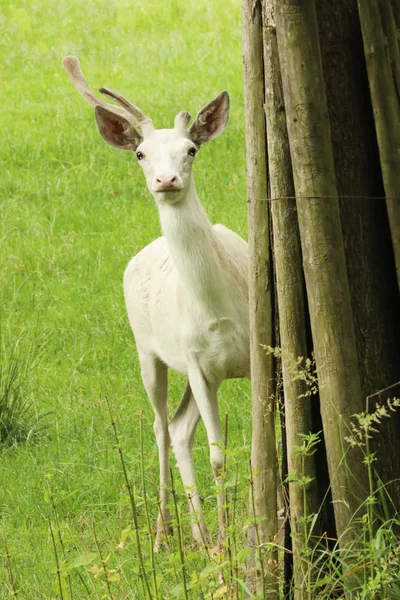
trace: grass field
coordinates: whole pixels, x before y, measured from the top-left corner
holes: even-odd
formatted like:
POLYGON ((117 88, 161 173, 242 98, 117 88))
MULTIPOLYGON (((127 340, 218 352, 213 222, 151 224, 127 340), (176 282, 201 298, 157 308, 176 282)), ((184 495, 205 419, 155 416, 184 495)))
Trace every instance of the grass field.
MULTIPOLYGON (((131 479, 140 482, 139 414, 143 410, 145 468, 149 497, 152 493, 151 466, 157 471, 157 455, 152 426, 152 411, 142 387, 133 338, 126 317, 121 284, 123 271, 130 257, 160 234, 156 208, 132 154, 113 150, 100 139, 94 124, 93 111, 76 93, 60 65, 63 55, 76 54, 93 89, 106 85, 123 93, 151 115, 157 127, 172 126, 174 115, 184 107, 193 114, 220 91, 227 88, 231 96, 231 121, 224 135, 201 151, 195 166, 196 187, 212 222, 221 222, 246 238, 245 168, 241 58, 241 17, 239 0, 220 3, 203 0, 84 0, 12 0, 2 4, 0 15, 2 80, 0 234, 0 353, 2 377, 6 379, 10 363, 19 365, 20 392, 36 415, 43 415, 41 436, 0 451, 0 599, 12 597, 10 572, 4 542, 6 538, 19 599, 60 598, 48 521, 55 518, 49 499, 48 484, 57 507, 59 527, 69 562, 90 551, 97 557, 72 572, 74 598, 101 598, 107 591, 104 582, 87 569, 100 562, 91 523, 95 523, 99 545, 111 569, 117 569, 120 581, 112 584, 115 598, 142 598, 134 573, 137 566, 133 540, 118 550, 121 532, 131 524, 127 496, 104 397, 109 397, 117 422, 131 479)), ((249 388, 247 381, 224 384, 220 396, 220 414, 229 413, 230 447, 239 452, 239 510, 246 512, 250 427, 249 388)), ((196 437, 195 458, 208 523, 216 534, 215 496, 203 426, 196 437)), ((165 579, 163 598, 173 597, 173 578, 167 580, 171 561, 166 552, 156 557, 158 574, 165 579)), ((170 387, 171 406, 177 404, 184 382, 172 375, 170 387)), ((155 498, 150 499, 153 522, 157 513, 155 498)), ((186 509, 178 486, 183 514, 186 509)), ((143 511, 138 515, 144 527, 143 511)))

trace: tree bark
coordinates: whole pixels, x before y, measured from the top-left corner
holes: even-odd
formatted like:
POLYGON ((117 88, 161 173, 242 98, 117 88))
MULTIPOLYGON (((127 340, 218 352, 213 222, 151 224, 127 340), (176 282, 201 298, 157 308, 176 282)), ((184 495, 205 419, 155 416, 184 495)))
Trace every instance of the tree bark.
MULTIPOLYGON (((385 201, 380 199, 384 194, 372 108, 369 98, 368 80, 357 4, 357 0, 319 0, 317 7, 319 34, 332 138, 337 187, 340 198, 340 211, 353 313, 363 398, 400 380, 400 350, 398 342, 400 338, 400 305, 390 232, 385 201)), ((397 459, 400 449, 400 425, 398 416, 382 422, 373 444, 377 460, 375 464, 380 477, 386 483, 392 480, 390 492, 393 498, 400 498, 400 464, 397 459), (386 450, 390 443, 391 452, 386 450)), ((374 396, 373 401, 382 401, 382 395, 374 396)), ((374 411, 374 402, 370 401, 370 408, 374 411)), ((398 396, 397 390, 391 393, 398 396)))
POLYGON ((400 98, 400 64, 399 37, 396 24, 393 7, 390 0, 379 0, 379 6, 382 22, 383 31, 385 38, 392 76, 393 78, 398 101, 400 98))
POLYGON ((400 44, 400 0, 392 0, 391 3, 395 21, 397 27, 399 31, 398 34, 398 39, 400 44))
POLYGON ((273 0, 264 0, 263 17, 265 105, 267 136, 275 269, 276 274, 284 392, 288 471, 291 476, 289 484, 289 513, 292 536, 294 571, 294 599, 301 600, 307 595, 304 588, 305 574, 308 567, 303 559, 301 548, 308 542, 303 517, 318 513, 319 506, 314 457, 306 457, 303 464, 296 447, 302 445, 301 434, 307 434, 312 431, 311 405, 309 391, 304 381, 296 377, 298 357, 307 357, 306 323, 301 249, 288 138, 275 26, 272 11, 273 0), (294 479, 308 476, 312 481, 305 489, 294 479))
POLYGON ((277 562, 277 550, 261 550, 259 544, 273 543, 277 530, 277 490, 274 392, 273 375, 273 357, 265 351, 265 346, 273 344, 273 332, 268 212, 267 207, 267 173, 265 128, 263 104, 264 100, 261 15, 261 4, 252 0, 243 0, 243 56, 245 99, 247 190, 248 199, 249 249, 250 262, 249 269, 250 342, 252 393, 252 451, 251 466, 253 474, 252 495, 250 510, 258 525, 250 530, 249 542, 258 547, 252 558, 252 567, 248 572, 247 582, 251 590, 263 591, 264 598, 278 598, 276 570, 277 562))
POLYGON ((358 5, 372 102, 379 149, 381 166, 396 266, 398 284, 400 290, 400 109, 395 80, 391 67, 388 47, 385 42, 380 13, 378 4, 376 0, 359 0, 358 5))
POLYGON ((345 439, 352 414, 363 411, 363 406, 350 298, 335 178, 329 123, 322 70, 315 6, 313 0, 299 0, 295 3, 284 0, 276 0, 276 14, 278 41, 291 154, 294 175, 304 268, 318 375, 322 418, 326 444, 337 531, 342 548, 353 539, 355 529, 348 529, 353 516, 365 498, 365 476, 360 450, 349 448, 345 439))

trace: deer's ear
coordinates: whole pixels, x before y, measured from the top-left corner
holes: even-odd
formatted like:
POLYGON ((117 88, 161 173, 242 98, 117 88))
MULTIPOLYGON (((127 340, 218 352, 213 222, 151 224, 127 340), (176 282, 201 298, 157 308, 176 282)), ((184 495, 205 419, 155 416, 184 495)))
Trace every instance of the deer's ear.
POLYGON ((103 139, 112 146, 122 150, 126 150, 135 151, 138 146, 143 140, 141 135, 132 125, 128 120, 123 117, 100 105, 95 106, 95 117, 98 129, 103 139))
POLYGON ((215 138, 222 133, 227 124, 229 117, 229 97, 228 92, 223 91, 200 111, 189 131, 190 138, 195 144, 200 145, 215 138))

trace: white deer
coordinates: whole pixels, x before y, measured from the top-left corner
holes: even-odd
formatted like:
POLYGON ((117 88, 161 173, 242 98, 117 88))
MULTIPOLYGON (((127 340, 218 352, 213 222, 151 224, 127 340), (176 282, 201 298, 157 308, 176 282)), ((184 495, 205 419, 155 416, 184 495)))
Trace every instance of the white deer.
POLYGON ((95 109, 95 118, 100 134, 106 142, 117 148, 134 152, 145 174, 147 185, 156 201, 163 235, 141 250, 129 263, 124 275, 124 292, 130 324, 136 341, 143 383, 155 413, 154 429, 159 452, 160 476, 160 513, 157 523, 156 547, 162 542, 163 534, 170 531, 170 515, 168 510, 169 448, 172 444, 189 502, 194 540, 200 543, 209 539, 196 486, 192 449, 196 427, 201 416, 205 425, 209 442, 211 462, 218 488, 218 515, 220 544, 225 532, 225 500, 221 475, 223 466, 222 436, 216 391, 224 379, 250 377, 248 298, 248 260, 247 243, 235 233, 221 225, 212 225, 196 193, 192 171, 195 156, 202 144, 218 136, 226 126, 229 114, 229 97, 227 92, 222 92, 199 112, 193 124, 188 128, 191 116, 184 110, 175 117, 174 128, 156 130, 151 120, 121 95, 105 88, 99 90, 115 100, 119 106, 98 99, 89 88, 75 57, 66 57, 62 63, 78 91, 95 109), (171 421, 168 416, 167 387, 168 367, 185 375, 188 381, 183 397, 171 421))

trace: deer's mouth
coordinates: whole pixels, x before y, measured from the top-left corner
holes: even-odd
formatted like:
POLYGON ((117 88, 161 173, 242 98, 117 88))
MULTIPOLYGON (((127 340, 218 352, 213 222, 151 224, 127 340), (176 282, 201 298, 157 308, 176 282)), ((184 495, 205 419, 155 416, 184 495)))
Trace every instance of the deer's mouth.
POLYGON ((179 196, 181 195, 182 191, 183 188, 179 187, 178 189, 175 185, 175 187, 170 187, 159 190, 155 190, 155 194, 157 198, 164 199, 174 199, 179 196))
POLYGON ((179 203, 183 197, 182 192, 183 188, 175 188, 171 189, 159 190, 155 191, 154 196, 157 201, 166 204, 173 205, 179 203))

